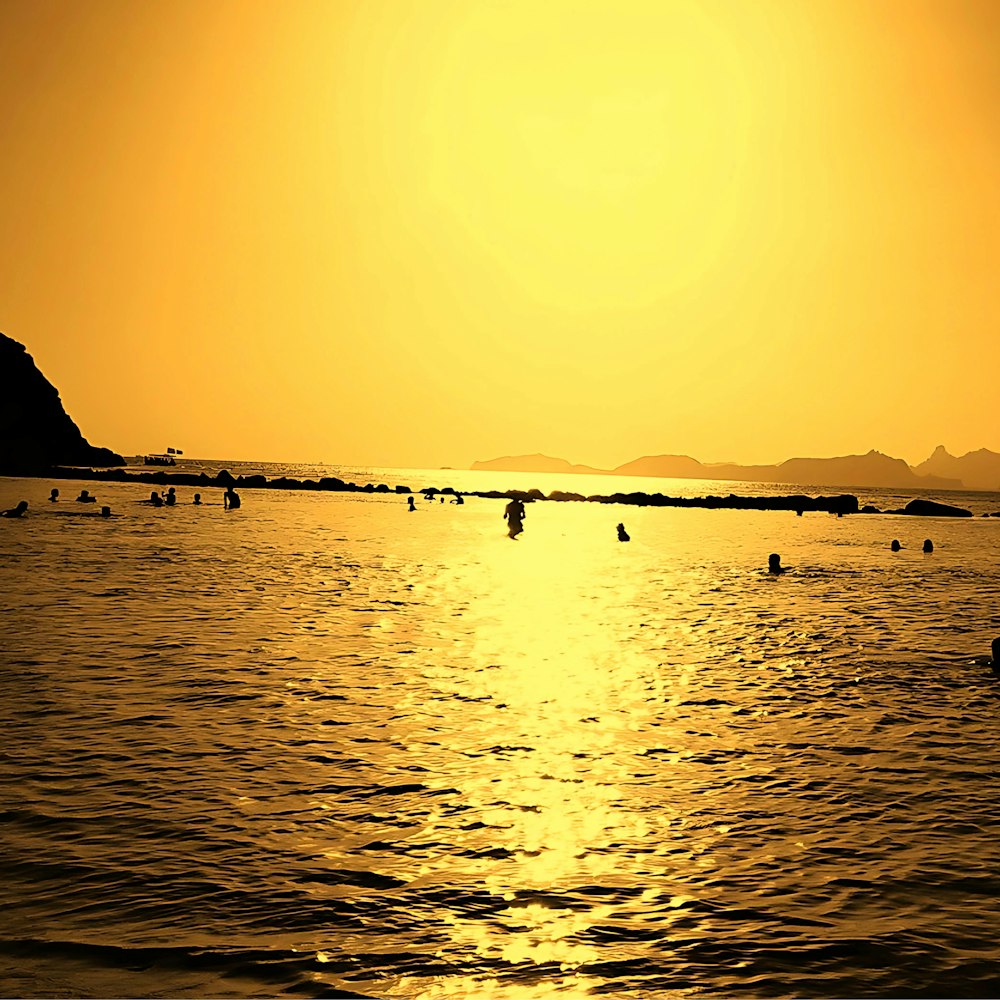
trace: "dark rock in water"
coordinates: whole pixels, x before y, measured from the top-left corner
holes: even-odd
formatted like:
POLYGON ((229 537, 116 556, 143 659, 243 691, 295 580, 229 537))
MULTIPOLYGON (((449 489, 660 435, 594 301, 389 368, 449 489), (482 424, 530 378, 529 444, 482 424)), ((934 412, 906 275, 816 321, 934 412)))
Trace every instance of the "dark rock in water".
POLYGON ((409 494, 412 492, 409 486, 398 484, 395 487, 395 492, 398 494, 409 494))
POLYGON ((342 479, 335 477, 322 477, 319 481, 319 488, 326 490, 343 490, 346 484, 342 479))
POLYGON ((549 500, 558 501, 582 501, 586 499, 582 494, 557 490, 551 492, 548 497, 549 500))
POLYGON ((216 484, 226 486, 233 485, 236 481, 234 477, 226 470, 220 470, 215 477, 216 484))
POLYGON ((910 515, 927 516, 972 517, 972 512, 966 509, 919 498, 910 501, 903 510, 902 513, 910 515))
POLYGON ((880 509, 873 505, 866 505, 860 509, 860 513, 867 514, 876 514, 880 513, 880 509))
POLYGON ((382 482, 375 487, 375 491, 383 493, 390 492, 390 487, 382 482))
POLYGON ((53 465, 61 464, 73 466, 125 466, 125 459, 111 450, 90 445, 63 407, 58 392, 39 370, 23 345, 0 333, 0 472, 8 474, 43 474, 53 465))
POLYGON ((245 487, 250 488, 261 488, 267 485, 267 478, 263 475, 258 474, 244 477, 240 476, 240 484, 245 487))

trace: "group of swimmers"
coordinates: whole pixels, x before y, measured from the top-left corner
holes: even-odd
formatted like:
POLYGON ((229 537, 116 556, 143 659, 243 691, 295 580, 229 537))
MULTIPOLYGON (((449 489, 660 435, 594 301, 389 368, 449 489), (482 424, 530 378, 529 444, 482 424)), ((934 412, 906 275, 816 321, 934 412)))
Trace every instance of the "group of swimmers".
MULTIPOLYGON (((173 506, 177 504, 176 488, 172 487, 162 494, 152 490, 149 498, 138 502, 156 507, 173 506)), ((241 505, 241 498, 232 486, 228 486, 223 497, 223 507, 229 510, 238 509, 241 505)), ((0 511, 0 516, 10 518, 24 517, 28 509, 28 501, 22 499, 15 507, 8 510, 0 511)), ((76 498, 76 502, 88 504, 97 502, 97 498, 84 489, 76 498)), ((58 488, 53 488, 48 498, 50 503, 58 502, 60 494, 58 488)), ((101 506, 99 516, 106 517, 112 516, 110 506, 101 506)), ((202 505, 201 493, 195 493, 192 500, 192 505, 202 505)))
MULTIPOLYGON (((414 497, 411 495, 407 497, 408 505, 408 511, 412 512, 417 509, 415 503, 414 497)), ((463 505, 465 501, 461 494, 455 494, 450 502, 454 504, 463 505)), ((425 494, 425 499, 429 501, 433 501, 433 495, 428 493, 429 494, 425 494)), ((444 504, 445 500, 444 496, 440 496, 440 503, 444 504)))
MULTIPOLYGON (((771 574, 779 575, 785 572, 789 567, 782 566, 780 560, 780 555, 776 553, 772 553, 769 557, 768 562, 768 572, 771 574)), ((928 554, 933 553, 934 549, 933 543, 931 539, 925 539, 922 548, 923 553, 928 554)), ((897 552, 903 548, 897 539, 893 539, 890 544, 891 551, 897 552)))
MULTIPOLYGON (((138 502, 156 507, 173 506, 177 505, 177 497, 175 488, 171 487, 164 493, 159 493, 155 490, 151 491, 149 498, 138 502)), ((223 494, 223 505, 225 509, 238 509, 241 505, 241 498, 232 486, 229 486, 223 494)), ((193 496, 191 503, 197 506, 202 505, 202 499, 201 494, 196 492, 193 496)))
MULTIPOLYGON (((0 516, 8 518, 16 518, 23 517, 27 512, 29 503, 25 500, 21 500, 15 507, 4 511, 0 511, 0 516)), ((105 517, 111 517, 111 510, 110 506, 102 506, 98 516, 105 517)), ((96 498, 88 495, 86 498, 82 495, 76 499, 80 502, 87 503, 96 502, 96 498)), ((50 497, 49 500, 54 500, 54 497, 50 497)))

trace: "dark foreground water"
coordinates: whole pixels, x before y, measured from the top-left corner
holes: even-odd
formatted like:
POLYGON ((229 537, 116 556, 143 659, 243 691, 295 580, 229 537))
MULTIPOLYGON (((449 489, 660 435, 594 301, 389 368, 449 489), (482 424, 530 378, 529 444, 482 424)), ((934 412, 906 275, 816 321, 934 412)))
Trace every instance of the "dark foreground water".
POLYGON ((188 997, 306 996, 435 997, 983 997, 1000 995, 1000 841, 996 807, 1000 752, 1000 688, 981 659, 1000 630, 1000 519, 944 520, 534 503, 517 542, 505 537, 501 501, 471 499, 463 506, 381 495, 244 491, 241 511, 191 506, 187 487, 176 509, 143 507, 137 486, 98 483, 92 490, 120 516, 103 521, 71 501, 80 484, 0 479, 0 508, 28 498, 30 517, 0 521, 0 994, 7 996, 188 997), (777 579, 762 571, 771 550, 793 569, 777 579), (44 502, 52 484, 63 489, 59 505, 44 502), (622 519, 633 541, 615 540, 622 519))

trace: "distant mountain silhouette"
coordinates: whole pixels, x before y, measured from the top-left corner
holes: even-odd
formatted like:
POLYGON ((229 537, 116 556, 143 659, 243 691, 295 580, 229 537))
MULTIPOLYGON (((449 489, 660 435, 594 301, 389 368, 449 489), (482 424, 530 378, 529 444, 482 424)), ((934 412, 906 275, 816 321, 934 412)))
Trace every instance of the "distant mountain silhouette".
POLYGON ((41 373, 23 345, 0 333, 0 472, 7 474, 39 474, 56 464, 75 466, 118 466, 126 464, 124 458, 108 449, 91 446, 63 407, 57 390, 41 373))
POLYGON ((602 470, 583 465, 573 465, 561 458, 554 458, 539 454, 508 456, 485 461, 476 461, 471 465, 471 470, 544 473, 566 473, 600 475, 609 474, 607 470, 602 470))
MULTIPOLYGON (((776 465, 745 466, 732 463, 705 464, 689 456, 677 455, 644 456, 607 471, 573 464, 561 459, 539 455, 515 456, 474 463, 471 468, 496 471, 561 472, 667 478, 727 480, 825 486, 837 485, 877 488, 938 489, 1000 489, 1000 485, 971 486, 958 475, 943 475, 936 469, 915 471, 903 461, 872 450, 866 454, 826 458, 793 458, 776 465)), ((956 463, 966 460, 952 459, 956 463)))
POLYGON ((640 476, 649 476, 667 478, 707 478, 704 465, 697 460, 688 456, 668 455, 642 457, 615 468, 612 472, 617 475, 640 476))
POLYGON ((945 476, 960 479, 966 488, 977 490, 1000 491, 1000 454, 984 449, 968 453, 961 457, 956 457, 949 454, 943 445, 939 445, 928 459, 916 466, 914 471, 923 475, 945 476))

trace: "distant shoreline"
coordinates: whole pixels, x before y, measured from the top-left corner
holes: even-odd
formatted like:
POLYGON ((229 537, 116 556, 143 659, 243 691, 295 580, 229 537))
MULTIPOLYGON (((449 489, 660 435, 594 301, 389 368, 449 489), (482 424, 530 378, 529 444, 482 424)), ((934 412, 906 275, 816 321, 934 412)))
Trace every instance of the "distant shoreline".
MULTIPOLYGON (((20 473, 0 473, 24 478, 145 484, 159 486, 180 485, 203 489, 227 487, 322 492, 338 492, 477 497, 487 499, 521 499, 525 501, 585 502, 639 506, 684 507, 719 509, 793 511, 797 513, 823 512, 840 516, 847 514, 903 514, 925 516, 971 517, 971 510, 915 498, 902 509, 882 510, 870 505, 860 507, 857 495, 845 494, 812 497, 801 493, 775 496, 710 495, 699 497, 677 497, 656 493, 638 492, 586 495, 556 489, 547 495, 538 489, 481 491, 431 487, 413 489, 409 486, 369 482, 361 485, 334 477, 323 477, 317 480, 285 477, 269 478, 261 474, 232 476, 227 470, 220 470, 217 474, 158 471, 129 471, 119 468, 97 469, 93 468, 54 466, 45 472, 31 475, 20 473)), ((1000 517, 999 512, 980 516, 1000 517)))

